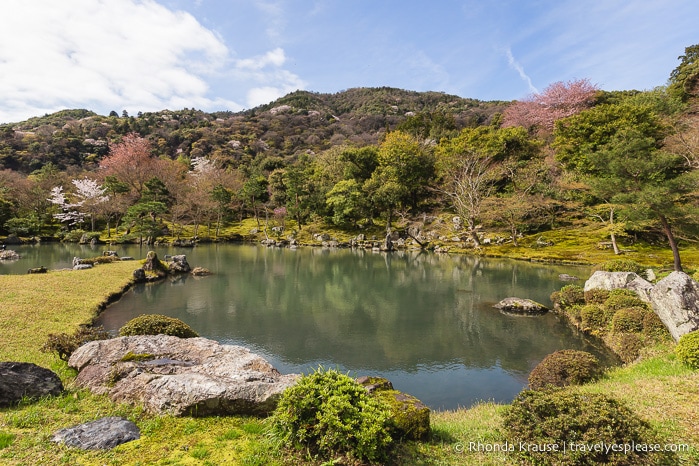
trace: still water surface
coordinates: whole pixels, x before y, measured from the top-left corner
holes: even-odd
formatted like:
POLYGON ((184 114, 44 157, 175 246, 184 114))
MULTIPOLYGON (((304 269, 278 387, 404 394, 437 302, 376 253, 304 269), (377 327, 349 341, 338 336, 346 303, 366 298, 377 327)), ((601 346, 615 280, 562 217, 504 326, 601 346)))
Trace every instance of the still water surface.
MULTIPOLYGON (((136 286, 102 314, 98 323, 115 332, 128 320, 141 314, 158 313, 182 319, 202 335, 225 343, 247 346, 267 359, 282 372, 308 372, 320 366, 337 368, 354 376, 379 374, 391 380, 396 388, 414 395, 434 409, 452 409, 485 400, 509 403, 526 384, 529 371, 550 352, 565 348, 584 349, 611 363, 611 356, 568 326, 564 320, 553 314, 537 317, 514 317, 502 314, 491 306, 508 295, 529 298, 549 305, 549 294, 564 285, 557 276, 562 272, 586 278, 590 269, 534 264, 518 261, 420 253, 374 253, 362 250, 278 249, 247 245, 202 245, 193 249, 155 248, 161 257, 165 254, 186 254, 190 265, 206 267, 215 274, 208 277, 183 276, 160 283, 136 286)), ((25 273, 27 268, 42 265, 53 268, 69 267, 73 256, 90 257, 100 254, 104 246, 59 245, 16 248, 23 256, 21 267, 12 272, 7 264, 0 265, 0 273, 25 273)), ((118 254, 143 258, 148 250, 133 246, 117 246, 118 254)))

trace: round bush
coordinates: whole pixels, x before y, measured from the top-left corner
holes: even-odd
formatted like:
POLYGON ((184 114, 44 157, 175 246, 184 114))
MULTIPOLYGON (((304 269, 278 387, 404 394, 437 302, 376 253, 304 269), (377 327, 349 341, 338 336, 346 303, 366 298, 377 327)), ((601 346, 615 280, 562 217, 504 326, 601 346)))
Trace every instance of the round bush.
POLYGON ((644 308, 630 307, 632 308, 625 308, 617 310, 614 314, 612 320, 612 331, 615 333, 641 333, 644 327, 643 322, 645 310, 644 308))
POLYGON ((694 331, 681 336, 675 348, 675 353, 679 360, 691 367, 695 369, 699 369, 699 331, 694 331))
POLYGON ((530 388, 536 390, 548 387, 561 387, 569 385, 579 385, 597 379, 602 373, 602 368, 597 358, 588 352, 568 349, 557 351, 545 357, 531 372, 528 379, 530 388))
POLYGON ((600 305, 594 304, 589 304, 584 306, 580 310, 580 314, 581 324, 583 328, 593 331, 606 331, 610 318, 609 314, 600 305))
POLYGON ((667 328, 657 314, 651 310, 644 313, 643 322, 643 334, 655 340, 660 340, 670 338, 670 334, 667 328))
POLYGON ((562 287, 560 291, 552 293, 551 300, 555 305, 558 305, 563 308, 578 304, 583 304, 585 301, 583 288, 577 285, 570 284, 562 287))
POLYGON ((296 384, 284 391, 280 399, 277 407, 270 419, 272 433, 284 446, 306 449, 324 459, 329 459, 339 454, 344 454, 361 460, 378 461, 386 458, 393 443, 390 433, 391 426, 388 406, 370 395, 366 389, 350 377, 335 370, 319 370, 304 376, 296 384))
POLYGON ((119 336, 152 335, 157 335, 161 334, 183 338, 191 338, 200 336, 188 325, 179 319, 161 315, 154 314, 150 315, 142 315, 130 320, 119 330, 119 336))
POLYGON ((650 465, 677 464, 676 455, 670 453, 635 451, 627 452, 581 449, 574 446, 604 443, 609 445, 650 444, 660 443, 648 424, 636 416, 629 408, 612 398, 602 394, 582 394, 559 389, 542 391, 530 390, 520 392, 505 413, 503 424, 509 441, 522 448, 516 448, 529 464, 581 465, 606 464, 625 465, 646 464, 650 465), (558 452, 544 447, 558 445, 558 452), (528 448, 542 445, 542 448, 528 448))
POLYGON ((647 304, 639 298, 637 294, 630 290, 624 289, 616 289, 609 292, 609 296, 604 302, 604 307, 614 311, 626 308, 647 308, 647 304))
POLYGON ((600 304, 604 303, 609 296, 610 292, 609 290, 595 288, 584 292, 584 296, 586 304, 600 304))
POLYGON ((625 363, 629 363, 635 361, 639 356, 644 345, 639 335, 635 333, 614 333, 609 340, 609 346, 620 358, 625 363))

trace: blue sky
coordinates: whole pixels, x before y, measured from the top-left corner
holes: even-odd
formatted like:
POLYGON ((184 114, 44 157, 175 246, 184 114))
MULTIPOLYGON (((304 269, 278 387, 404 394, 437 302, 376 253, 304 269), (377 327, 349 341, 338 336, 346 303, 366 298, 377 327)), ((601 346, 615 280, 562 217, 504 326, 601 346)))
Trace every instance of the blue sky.
POLYGON ((430 1, 304 0, 4 0, 0 24, 0 123, 13 122, 67 108, 86 108, 101 114, 188 108, 237 111, 263 104, 298 89, 331 93, 354 87, 387 86, 419 91, 439 91, 482 100, 513 100, 540 91, 553 82, 587 78, 605 90, 649 89, 664 84, 686 46, 699 43, 699 2, 693 0, 434 0, 430 1))

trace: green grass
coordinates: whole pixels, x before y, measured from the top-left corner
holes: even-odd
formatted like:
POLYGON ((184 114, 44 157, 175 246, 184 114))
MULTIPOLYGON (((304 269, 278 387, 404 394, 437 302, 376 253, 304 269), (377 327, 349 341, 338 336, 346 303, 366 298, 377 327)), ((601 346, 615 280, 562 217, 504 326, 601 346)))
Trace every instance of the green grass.
MULTIPOLYGON (((272 444, 263 419, 245 416, 182 418, 149 414, 139 407, 113 403, 107 398, 76 387, 72 382, 76 373, 54 355, 38 351, 49 333, 72 332, 80 324, 90 322, 108 299, 128 286, 135 263, 118 262, 83 271, 58 271, 40 275, 0 276, 0 359, 31 362, 53 369, 60 375, 67 389, 63 395, 31 402, 27 400, 14 407, 0 409, 0 465, 218 465, 222 464, 247 465, 317 464, 302 451, 281 452, 272 444), (48 440, 59 429, 96 419, 104 416, 122 416, 135 422, 141 430, 141 439, 120 446, 110 451, 81 451, 55 445, 48 440)), ((673 343, 662 347, 647 349, 645 360, 612 370, 596 383, 570 389, 608 394, 625 402, 639 415, 650 422, 665 442, 691 444, 694 450, 680 455, 684 464, 699 464, 699 372, 683 365, 672 355, 673 343)), ((502 426, 502 416, 507 406, 485 402, 467 409, 433 412, 431 418, 433 434, 429 441, 400 443, 394 454, 394 465, 517 465, 519 460, 502 451, 485 451, 486 446, 501 445, 506 441, 502 426)))

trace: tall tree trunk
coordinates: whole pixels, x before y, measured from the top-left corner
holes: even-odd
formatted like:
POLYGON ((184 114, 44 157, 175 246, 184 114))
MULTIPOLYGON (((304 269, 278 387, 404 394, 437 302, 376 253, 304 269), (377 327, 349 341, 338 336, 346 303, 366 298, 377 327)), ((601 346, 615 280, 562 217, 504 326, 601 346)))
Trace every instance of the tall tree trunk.
POLYGON ((676 241, 672 232, 671 227, 666 217, 662 214, 658 214, 662 227, 663 231, 667 238, 671 249, 673 254, 674 266, 674 271, 683 271, 678 247, 676 241))
POLYGON ((613 248, 615 255, 619 255, 620 253, 617 243, 613 225, 614 225, 614 208, 611 208, 610 211, 610 236, 613 248))
POLYGON ((475 219, 473 218, 469 218, 467 224, 468 222, 469 233, 471 237, 474 242, 476 248, 480 248, 481 247, 481 243, 476 231, 475 219))

